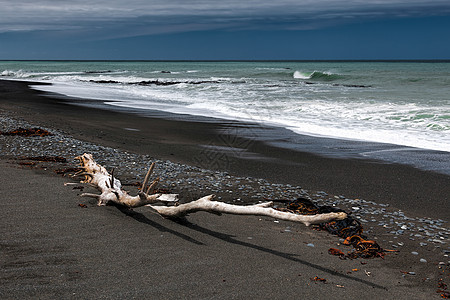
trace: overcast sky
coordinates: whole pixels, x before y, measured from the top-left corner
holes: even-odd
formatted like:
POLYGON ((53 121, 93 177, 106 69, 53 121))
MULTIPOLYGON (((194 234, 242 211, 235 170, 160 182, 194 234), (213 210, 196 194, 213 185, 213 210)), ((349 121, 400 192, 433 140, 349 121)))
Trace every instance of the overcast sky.
POLYGON ((73 0, 69 1, 53 0, 0 0, 0 59, 450 59, 450 0, 258 0, 199 0, 195 1, 187 0, 73 0))

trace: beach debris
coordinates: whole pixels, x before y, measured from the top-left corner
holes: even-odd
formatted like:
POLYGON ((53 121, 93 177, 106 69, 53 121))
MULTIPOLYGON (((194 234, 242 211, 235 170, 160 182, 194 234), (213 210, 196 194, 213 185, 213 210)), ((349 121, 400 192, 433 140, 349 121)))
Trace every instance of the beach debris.
POLYGON ((338 256, 342 259, 345 259, 346 256, 345 253, 338 249, 334 248, 330 248, 328 251, 329 254, 331 255, 338 256))
POLYGON ((360 222, 349 215, 345 220, 339 220, 321 224, 319 226, 320 229, 325 230, 334 235, 336 235, 342 238, 346 238, 354 236, 361 236, 363 232, 363 228, 360 222))
MULTIPOLYGON (((340 237, 345 238, 356 235, 361 235, 363 231, 363 227, 359 221, 348 215, 345 219, 328 222, 319 224, 319 228, 327 231, 331 233, 340 237)), ((285 209, 281 208, 279 209, 281 210, 308 215, 314 215, 316 214, 344 212, 343 210, 334 207, 328 206, 318 206, 308 199, 300 197, 295 200, 288 203, 285 209)))
POLYGON ((96 163, 92 155, 86 153, 75 158, 79 161, 81 170, 73 176, 84 176, 83 183, 88 183, 100 190, 101 194, 84 193, 80 196, 96 198, 99 206, 110 204, 114 204, 131 208, 143 206, 147 206, 162 216, 168 218, 182 218, 191 213, 202 211, 208 212, 220 215, 221 213, 244 215, 255 215, 272 217, 279 220, 284 220, 303 223, 307 226, 337 220, 345 219, 348 215, 343 212, 334 212, 312 215, 302 215, 290 212, 282 211, 272 208, 273 202, 267 202, 248 206, 230 204, 217 201, 213 201, 216 195, 208 195, 194 201, 182 204, 178 204, 178 194, 171 194, 153 193, 156 185, 159 180, 158 178, 149 184, 150 177, 155 167, 155 162, 151 165, 143 181, 138 195, 132 196, 122 189, 121 181, 114 177, 114 171, 109 172, 102 166, 96 163), (161 202, 171 206, 151 205, 161 202))
POLYGON ((87 205, 85 204, 78 204, 79 207, 83 208, 87 208, 87 205))
MULTIPOLYGON (((347 215, 346 219, 338 220, 334 220, 330 222, 325 222, 318 225, 319 229, 328 231, 330 233, 345 239, 343 242, 344 245, 352 245, 354 250, 345 254, 341 251, 332 247, 328 251, 328 254, 338 256, 342 259, 349 258, 354 259, 359 257, 364 258, 384 257, 384 253, 392 250, 385 250, 380 247, 377 242, 370 240, 366 240, 363 236, 363 227, 360 222, 352 217, 347 215)), ((337 208, 328 206, 318 206, 308 199, 304 198, 299 198, 288 203, 285 209, 286 211, 312 215, 320 213, 343 212, 343 211, 337 208)))
POLYGON ((311 281, 320 282, 326 283, 327 280, 323 278, 321 278, 317 276, 314 276, 316 277, 310 279, 311 281))
POLYGON ((360 257, 361 258, 370 258, 379 257, 384 258, 385 252, 394 252, 397 250, 386 250, 381 248, 375 241, 371 240, 364 240, 361 236, 355 235, 345 239, 343 243, 345 245, 351 245, 354 247, 354 251, 352 251, 346 254, 346 257, 352 258, 352 259, 360 257))
POLYGON ((450 299, 450 291, 448 290, 448 286, 444 281, 445 277, 446 279, 450 278, 450 260, 447 264, 443 264, 439 263, 439 268, 441 275, 439 276, 438 283, 438 290, 435 292, 439 293, 442 298, 446 299, 450 299))
POLYGON ((51 133, 46 130, 40 128, 34 127, 36 128, 18 128, 14 130, 6 132, 4 132, 0 131, 0 135, 10 136, 14 136, 31 137, 38 136, 40 137, 52 135, 51 133))
POLYGON ((439 293, 442 298, 446 299, 450 299, 450 291, 448 291, 448 287, 445 283, 441 277, 438 281, 438 290, 435 292, 439 293))

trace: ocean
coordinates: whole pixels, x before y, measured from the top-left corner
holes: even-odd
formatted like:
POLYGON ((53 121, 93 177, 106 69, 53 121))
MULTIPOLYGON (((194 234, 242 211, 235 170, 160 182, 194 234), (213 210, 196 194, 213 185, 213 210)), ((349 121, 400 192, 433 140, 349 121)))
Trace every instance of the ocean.
POLYGON ((35 89, 63 94, 71 97, 95 99, 104 102, 112 108, 129 108, 137 110, 156 110, 176 114, 200 116, 265 124, 284 128, 296 133, 310 136, 379 143, 445 152, 450 152, 450 62, 293 62, 287 61, 275 62, 165 62, 143 61, 0 61, 0 79, 16 79, 52 83, 52 85, 34 86, 35 89))

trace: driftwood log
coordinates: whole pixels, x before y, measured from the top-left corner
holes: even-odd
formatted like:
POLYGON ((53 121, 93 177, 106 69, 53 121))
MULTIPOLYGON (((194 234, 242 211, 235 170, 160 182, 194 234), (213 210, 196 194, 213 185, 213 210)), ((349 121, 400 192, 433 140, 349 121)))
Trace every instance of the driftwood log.
POLYGON ((132 196, 122 189, 121 183, 118 179, 114 177, 114 170, 109 174, 107 170, 102 166, 96 163, 91 154, 84 154, 75 158, 80 162, 82 170, 74 176, 84 176, 83 183, 88 183, 97 188, 101 194, 84 193, 80 196, 97 198, 99 206, 112 203, 131 208, 143 206, 149 206, 163 217, 170 218, 181 218, 191 213, 202 211, 218 214, 227 213, 225 214, 248 215, 266 216, 278 219, 302 223, 307 226, 337 220, 341 220, 346 218, 346 214, 342 212, 311 215, 303 215, 281 211, 272 208, 272 202, 267 202, 254 205, 233 205, 217 201, 213 201, 215 195, 209 195, 188 203, 178 205, 178 195, 174 194, 168 194, 154 193, 154 191, 159 179, 154 180, 150 185, 148 185, 150 177, 154 169, 155 163, 151 165, 145 177, 138 195, 132 196), (169 203, 176 204, 171 206, 155 205, 157 203, 169 203))

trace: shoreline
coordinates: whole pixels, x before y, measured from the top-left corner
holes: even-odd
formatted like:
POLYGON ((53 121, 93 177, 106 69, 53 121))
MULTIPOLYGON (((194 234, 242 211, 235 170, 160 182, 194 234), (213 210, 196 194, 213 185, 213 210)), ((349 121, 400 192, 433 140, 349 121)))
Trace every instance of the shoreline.
POLYGON ((49 98, 26 87, 26 83, 0 81, 0 131, 8 131, 18 127, 39 126, 52 132, 53 136, 30 138, 0 136, 0 180, 5 183, 1 188, 8 197, 1 212, 2 235, 0 252, 5 254, 0 275, 2 298, 61 297, 143 297, 177 299, 181 297, 229 299, 234 298, 296 298, 300 293, 306 298, 327 299, 330 293, 342 299, 353 299, 369 295, 378 297, 402 299, 439 297, 436 290, 438 280, 450 266, 448 240, 450 233, 445 194, 447 186, 438 186, 448 180, 448 176, 396 164, 387 165, 368 160, 330 158, 275 147, 237 135, 242 124, 210 124, 153 118, 70 105, 62 99, 49 98), (178 193, 186 201, 211 193, 217 194, 223 201, 237 203, 259 202, 267 197, 294 199, 300 196, 312 198, 315 203, 343 208, 361 221, 369 238, 377 241, 382 248, 401 251, 387 254, 385 259, 343 260, 327 253, 332 246, 347 251, 338 237, 297 224, 265 218, 225 215, 221 217, 204 213, 192 214, 184 224, 163 219, 143 208, 130 212, 121 211, 115 207, 97 207, 94 200, 77 197, 82 191, 64 186, 63 182, 76 180, 55 176, 53 169, 76 166, 70 159, 84 152, 93 153, 97 161, 108 168, 116 167, 116 177, 124 183, 141 182, 150 161, 158 162, 155 172, 162 180, 162 187, 178 193), (373 188, 362 184, 351 197, 348 193, 333 193, 334 186, 351 178, 346 187, 349 192, 366 179, 370 170, 372 178, 383 176, 373 188), (361 197, 357 192, 386 185, 386 178, 393 180, 400 175, 382 194, 394 193, 388 198, 361 197), (36 162, 25 158, 39 155, 62 156, 68 159, 67 163, 36 162), (440 195, 443 206, 432 206, 413 196, 440 195), (395 186, 396 182, 413 179, 405 187, 395 186), (325 283, 311 281, 316 276, 328 279, 325 283), (223 134, 223 130, 230 128, 234 134, 223 134))
MULTIPOLYGON (((118 111, 103 109, 99 101, 79 100, 86 102, 81 105, 73 105, 70 98, 55 94, 50 97, 45 93, 29 89, 28 85, 36 83, 1 80, 0 89, 6 92, 0 101, 0 107, 18 114, 26 120, 39 123, 50 128, 56 128, 78 139, 188 165, 219 171, 225 171, 235 176, 262 178, 275 183, 299 186, 307 190, 323 191, 332 194, 389 204, 419 216, 423 214, 429 217, 445 218, 449 222, 448 196, 450 192, 450 175, 424 170, 401 164, 389 163, 377 160, 352 157, 332 157, 311 153, 319 148, 344 148, 347 142, 296 135, 297 149, 278 146, 291 137, 286 129, 263 126, 256 124, 217 120, 206 122, 194 117, 187 121, 185 116, 172 115, 172 118, 166 118, 167 114, 157 112, 148 112, 143 116, 136 111, 118 111), (305 147, 306 151, 300 151, 301 147, 305 147), (9 97, 16 97, 12 102, 9 97)), ((366 148, 386 149, 391 146, 369 143, 366 148)), ((352 141, 350 148, 355 148, 352 141)))

